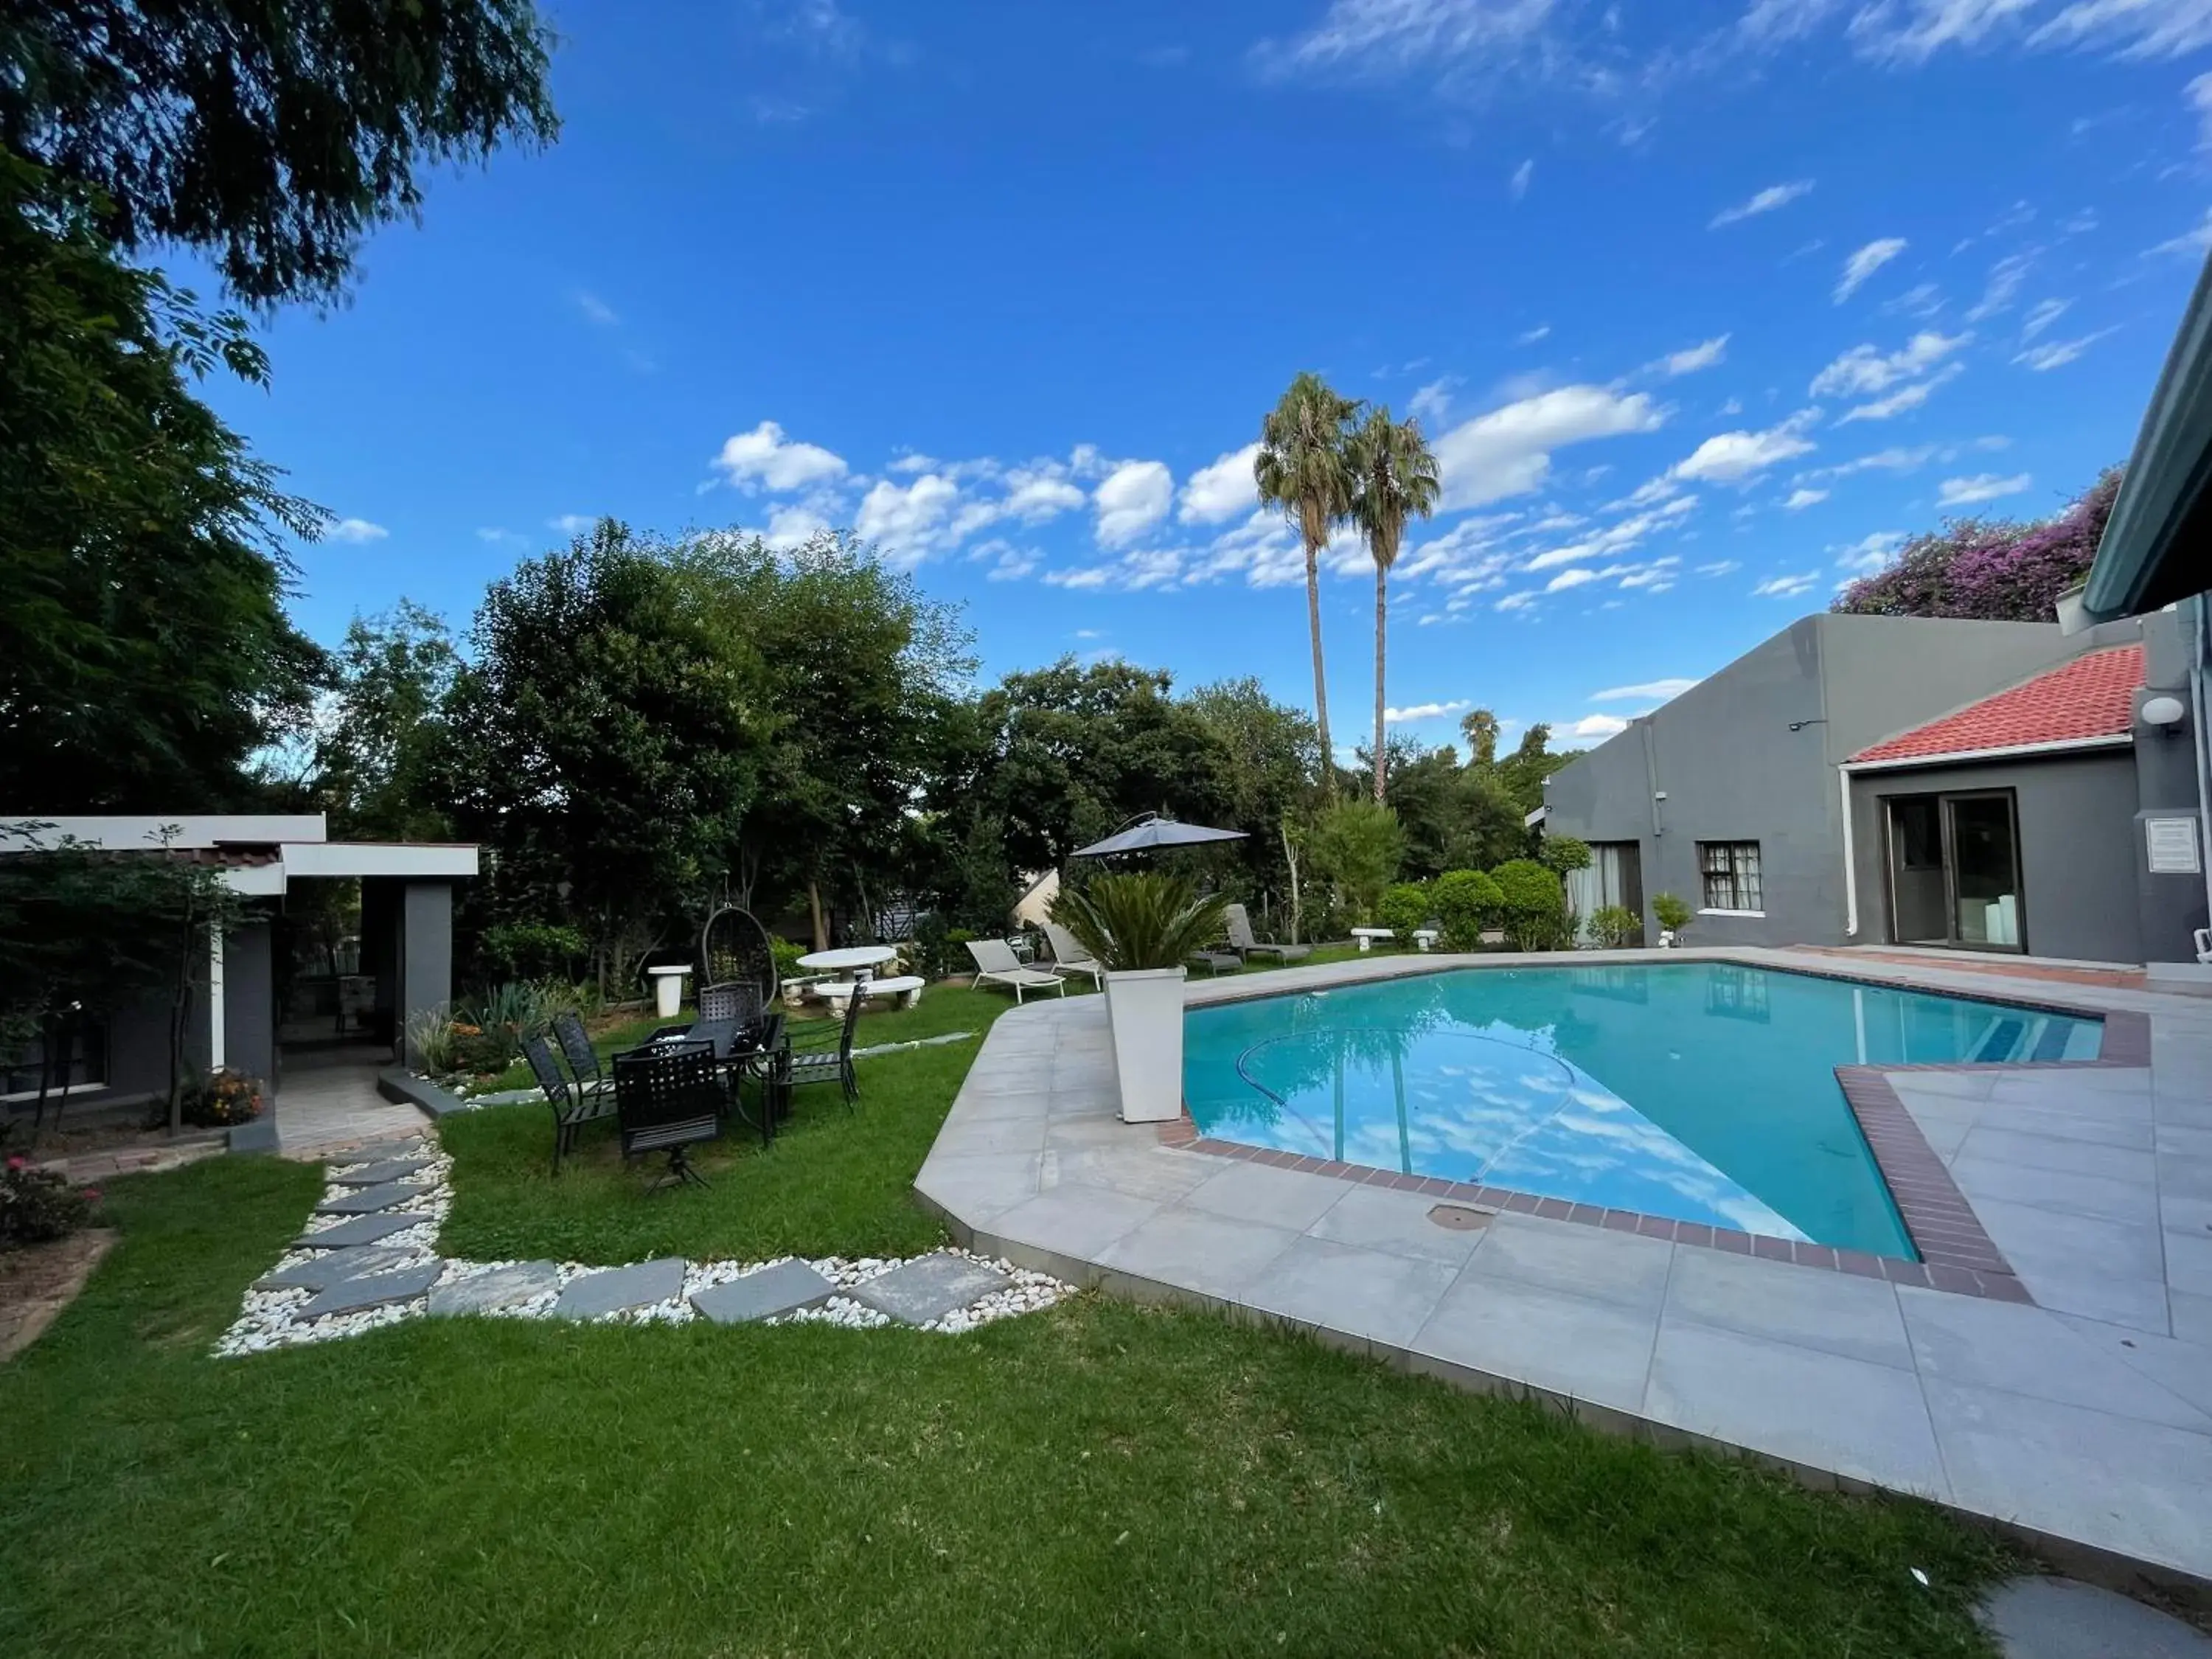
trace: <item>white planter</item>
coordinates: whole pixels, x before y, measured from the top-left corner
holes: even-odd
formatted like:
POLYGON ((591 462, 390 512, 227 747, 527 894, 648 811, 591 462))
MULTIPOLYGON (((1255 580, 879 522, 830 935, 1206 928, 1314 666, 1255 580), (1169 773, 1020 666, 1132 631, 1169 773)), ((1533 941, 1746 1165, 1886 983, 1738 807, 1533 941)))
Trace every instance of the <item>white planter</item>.
POLYGON ((647 969, 654 984, 656 1016, 664 1020, 673 1018, 679 1012, 685 981, 693 970, 688 966, 660 966, 647 969))
POLYGON ((1131 1122, 1171 1121, 1181 1115, 1183 1049, 1183 988, 1188 969, 1179 966, 1169 969, 1106 972, 1103 980, 1120 1091, 1121 1120, 1131 1122))

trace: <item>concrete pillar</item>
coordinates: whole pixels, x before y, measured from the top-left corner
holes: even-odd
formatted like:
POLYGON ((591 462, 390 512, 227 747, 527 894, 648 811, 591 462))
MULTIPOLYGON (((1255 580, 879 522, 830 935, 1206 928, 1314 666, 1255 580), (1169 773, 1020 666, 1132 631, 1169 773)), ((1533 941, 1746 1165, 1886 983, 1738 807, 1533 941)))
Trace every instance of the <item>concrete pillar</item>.
POLYGON ((420 1063, 404 1038, 408 1020, 418 1012, 448 1003, 452 996, 452 886, 445 880, 406 882, 399 909, 398 1042, 409 1065, 420 1063))

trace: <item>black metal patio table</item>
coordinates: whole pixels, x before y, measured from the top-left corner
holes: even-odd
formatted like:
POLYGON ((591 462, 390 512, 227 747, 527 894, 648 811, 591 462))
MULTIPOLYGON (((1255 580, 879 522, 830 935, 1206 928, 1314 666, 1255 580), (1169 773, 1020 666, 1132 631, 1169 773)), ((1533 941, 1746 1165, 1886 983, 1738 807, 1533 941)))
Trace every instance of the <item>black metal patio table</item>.
POLYGON ((700 1019, 686 1026, 669 1026, 653 1033, 650 1043, 708 1042, 726 1077, 735 1113, 758 1129, 764 1146, 770 1143, 776 1122, 783 1115, 778 1060, 787 1042, 781 1012, 764 1012, 758 1020, 700 1019), (761 1102, 757 1121, 744 1114, 739 1085, 749 1075, 758 1084, 761 1102))

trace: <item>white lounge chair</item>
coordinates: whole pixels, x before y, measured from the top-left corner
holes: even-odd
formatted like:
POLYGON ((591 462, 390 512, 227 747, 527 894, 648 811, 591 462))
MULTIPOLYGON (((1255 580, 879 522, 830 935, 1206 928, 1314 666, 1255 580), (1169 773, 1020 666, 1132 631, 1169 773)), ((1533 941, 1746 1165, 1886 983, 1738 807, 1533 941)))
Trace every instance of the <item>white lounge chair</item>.
POLYGON ((2193 940, 2197 961, 2201 964, 2212 964, 2212 928, 2199 928, 2193 931, 2193 940))
POLYGON ((971 983, 971 988, 986 981, 1012 987, 1019 1004, 1025 988, 1053 988, 1064 996, 1066 981, 1058 974, 1026 967, 1016 957, 1011 945, 1003 939, 968 940, 965 945, 979 969, 971 983))
POLYGON ((1254 955, 1273 955, 1287 963, 1301 959, 1311 952, 1312 945, 1288 945, 1255 939, 1246 908, 1241 903, 1232 902, 1225 907, 1224 916, 1230 945, 1241 957, 1247 958, 1254 955))
POLYGON ((1052 950, 1054 972, 1061 974, 1085 973, 1092 978, 1095 985, 1103 988, 1103 965, 1087 951, 1066 928, 1048 921, 1043 927, 1052 950))

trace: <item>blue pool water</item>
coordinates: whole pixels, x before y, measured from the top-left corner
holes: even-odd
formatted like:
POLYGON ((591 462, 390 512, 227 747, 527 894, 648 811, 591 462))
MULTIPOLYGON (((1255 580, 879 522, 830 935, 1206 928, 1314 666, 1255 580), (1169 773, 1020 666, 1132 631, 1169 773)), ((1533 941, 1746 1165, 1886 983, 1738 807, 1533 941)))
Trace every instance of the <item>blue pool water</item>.
POLYGON ((1913 1256, 1909 1237, 1832 1073, 1837 1065, 2093 1059, 2100 1050, 2102 1024, 2011 1006, 1752 968, 1688 963, 1462 970, 1196 1008, 1186 1014, 1185 1101, 1201 1133, 1222 1139, 1894 1256, 1913 1256))

